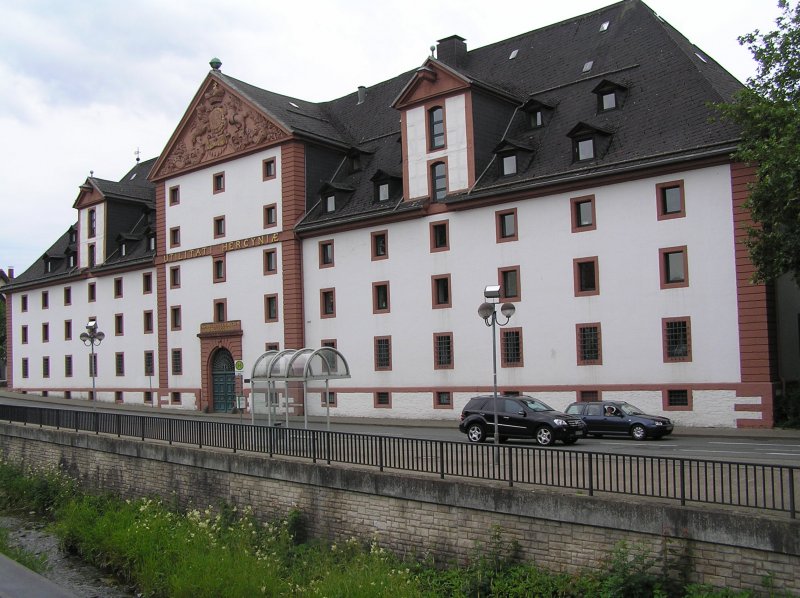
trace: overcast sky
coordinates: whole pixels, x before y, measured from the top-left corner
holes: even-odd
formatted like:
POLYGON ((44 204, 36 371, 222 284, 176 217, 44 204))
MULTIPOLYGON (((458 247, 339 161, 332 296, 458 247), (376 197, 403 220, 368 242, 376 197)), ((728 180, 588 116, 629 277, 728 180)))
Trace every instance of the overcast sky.
MULTIPOLYGON (((136 0, 0 0, 0 79, 5 83, 0 98, 0 128, 6 141, 0 144, 0 201, 2 220, 0 239, 0 268, 13 267, 20 275, 78 218, 72 203, 90 170, 97 177, 118 181, 134 164, 138 147, 144 160, 159 155, 208 71, 210 58, 219 57, 227 74, 266 89, 312 101, 330 100, 355 91, 358 85, 371 86, 422 64, 436 40, 455 34, 465 37, 470 50, 610 5, 610 0, 571 0, 551 3, 540 0, 409 0, 385 2, 381 0, 306 0, 300 3, 270 0, 136 0)), ((652 9, 742 81, 756 73, 750 53, 738 44, 737 37, 754 29, 771 30, 779 13, 776 0, 645 0, 652 9)))

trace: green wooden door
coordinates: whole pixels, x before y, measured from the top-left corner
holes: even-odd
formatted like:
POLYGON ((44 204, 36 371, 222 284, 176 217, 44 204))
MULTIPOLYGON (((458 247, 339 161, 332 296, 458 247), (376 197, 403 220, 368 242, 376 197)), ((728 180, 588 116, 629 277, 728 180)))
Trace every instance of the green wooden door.
POLYGON ((231 412, 235 405, 235 378, 234 361, 229 351, 225 349, 219 349, 214 355, 212 363, 212 378, 213 404, 215 412, 231 412))

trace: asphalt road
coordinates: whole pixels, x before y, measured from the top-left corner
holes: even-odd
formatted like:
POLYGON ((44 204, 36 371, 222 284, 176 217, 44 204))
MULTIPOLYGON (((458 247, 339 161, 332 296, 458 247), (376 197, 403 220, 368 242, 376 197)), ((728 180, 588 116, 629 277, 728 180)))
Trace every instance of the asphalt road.
MULTIPOLYGON (((566 450, 667 457, 795 466, 800 466, 800 430, 739 430, 723 428, 684 428, 677 428, 671 436, 657 440, 635 441, 629 438, 585 438, 569 448, 557 442, 555 448, 566 450)), ((456 416, 451 422, 407 421, 397 425, 394 420, 362 418, 331 418, 330 430, 335 432, 367 434, 452 441, 466 441, 466 436, 458 431, 456 416)), ((99 410, 220 421, 250 423, 249 415, 205 414, 192 411, 175 412, 168 409, 100 403, 95 407, 99 410)), ((96 406, 86 401, 11 395, 0 392, 0 403, 61 408, 90 409, 96 406)), ((324 418, 309 418, 308 428, 319 430, 328 429, 324 418)), ((288 425, 293 428, 302 428, 306 424, 302 418, 292 418, 288 425)), ((511 444, 524 444, 535 445, 534 441, 512 440, 511 444)), ((267 425, 266 419, 258 419, 256 425, 267 425)), ((285 425, 284 418, 280 417, 280 425, 285 425)))

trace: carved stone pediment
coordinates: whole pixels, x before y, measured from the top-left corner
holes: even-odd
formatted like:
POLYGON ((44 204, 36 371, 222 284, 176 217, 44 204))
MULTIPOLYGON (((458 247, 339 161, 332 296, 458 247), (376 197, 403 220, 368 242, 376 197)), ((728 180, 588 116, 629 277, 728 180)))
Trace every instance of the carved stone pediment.
POLYGON ((204 90, 198 95, 199 99, 175 138, 158 172, 159 176, 170 175, 228 155, 236 154, 249 149, 286 138, 287 134, 280 128, 218 81, 211 79, 204 90))

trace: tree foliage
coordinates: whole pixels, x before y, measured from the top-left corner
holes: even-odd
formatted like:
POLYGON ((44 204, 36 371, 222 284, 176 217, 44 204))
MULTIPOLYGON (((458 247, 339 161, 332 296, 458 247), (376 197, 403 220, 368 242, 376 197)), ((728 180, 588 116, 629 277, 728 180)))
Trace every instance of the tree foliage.
POLYGON ((800 2, 792 6, 789 0, 778 0, 781 14, 776 20, 777 29, 764 34, 757 30, 739 38, 740 44, 747 45, 758 65, 757 75, 747 81, 747 87, 737 94, 733 102, 719 107, 723 116, 739 124, 742 130, 742 141, 734 157, 757 168, 758 180, 752 187, 748 206, 755 224, 749 231, 747 243, 756 269, 755 278, 757 282, 770 281, 786 273, 793 273, 796 280, 800 282, 800 167, 800 2))

